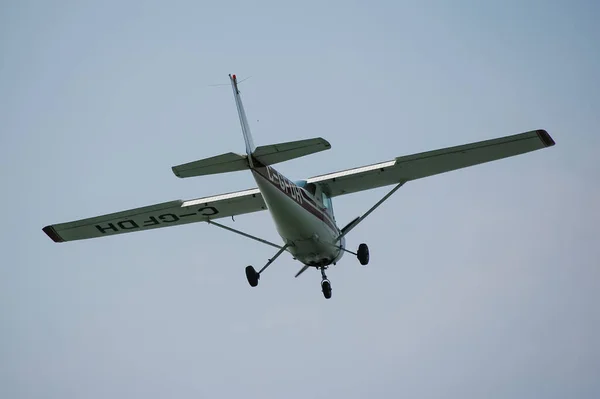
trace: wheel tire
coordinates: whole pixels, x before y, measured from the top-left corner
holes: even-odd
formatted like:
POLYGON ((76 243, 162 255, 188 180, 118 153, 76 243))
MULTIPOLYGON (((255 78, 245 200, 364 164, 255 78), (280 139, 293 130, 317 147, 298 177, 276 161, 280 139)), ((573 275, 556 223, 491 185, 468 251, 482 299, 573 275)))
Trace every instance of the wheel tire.
POLYGON ((245 269, 247 279, 251 287, 256 287, 258 284, 259 279, 260 275, 257 273, 253 266, 247 266, 245 269))
POLYGON ((357 257, 361 265, 367 265, 369 262, 369 250, 367 244, 363 243, 359 245, 357 253, 357 257))
POLYGON ((323 294, 326 299, 330 299, 332 294, 332 290, 330 282, 328 280, 324 280, 322 283, 322 290, 323 294))

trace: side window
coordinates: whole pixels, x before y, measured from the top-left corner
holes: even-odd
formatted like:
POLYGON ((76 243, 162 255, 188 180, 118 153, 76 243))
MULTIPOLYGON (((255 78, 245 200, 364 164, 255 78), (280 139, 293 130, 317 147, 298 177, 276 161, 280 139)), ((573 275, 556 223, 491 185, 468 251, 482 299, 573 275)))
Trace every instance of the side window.
POLYGON ((324 193, 322 193, 322 202, 326 209, 331 209, 331 199, 324 193))
POLYGON ((306 185, 305 188, 311 195, 315 196, 316 192, 316 185, 312 183, 310 183, 306 185))

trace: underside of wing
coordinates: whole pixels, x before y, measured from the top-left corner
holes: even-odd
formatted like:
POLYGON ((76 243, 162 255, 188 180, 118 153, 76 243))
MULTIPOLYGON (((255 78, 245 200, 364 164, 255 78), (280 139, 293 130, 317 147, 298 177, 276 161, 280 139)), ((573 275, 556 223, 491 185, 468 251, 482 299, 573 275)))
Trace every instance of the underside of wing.
POLYGON ((398 157, 389 161, 314 177, 306 180, 310 183, 319 184, 325 192, 332 196, 342 195, 422 178, 454 170, 505 158, 553 146, 555 142, 545 130, 536 130, 510 136, 406 156, 398 157))
POLYGON ((42 229, 53 241, 58 242, 70 241, 93 238, 178 225, 215 219, 259 211, 267 209, 259 189, 251 189, 231 193, 185 201, 177 200, 100 216, 64 223, 46 226, 42 229))

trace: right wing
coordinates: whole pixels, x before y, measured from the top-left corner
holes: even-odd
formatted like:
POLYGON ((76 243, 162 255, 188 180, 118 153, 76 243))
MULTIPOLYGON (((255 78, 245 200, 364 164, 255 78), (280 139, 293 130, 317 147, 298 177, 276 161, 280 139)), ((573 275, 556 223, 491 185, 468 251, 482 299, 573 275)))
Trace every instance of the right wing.
POLYGON ((177 200, 163 203, 70 222, 46 226, 42 230, 55 242, 62 242, 93 238, 125 233, 197 222, 205 222, 210 219, 215 219, 259 211, 268 209, 258 188, 185 201, 177 200))
POLYGON ((458 169, 505 158, 553 146, 555 142, 545 130, 535 130, 529 132, 458 146, 406 156, 398 157, 390 161, 318 176, 307 179, 307 183, 317 184, 331 197, 380 187, 418 179, 458 169))

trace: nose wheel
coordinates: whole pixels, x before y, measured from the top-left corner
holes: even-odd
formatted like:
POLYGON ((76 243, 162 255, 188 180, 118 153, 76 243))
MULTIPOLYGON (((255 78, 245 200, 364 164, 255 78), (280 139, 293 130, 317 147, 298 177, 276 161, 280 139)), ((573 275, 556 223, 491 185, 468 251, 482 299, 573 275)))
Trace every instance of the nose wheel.
POLYGON ((328 280, 324 270, 326 269, 323 267, 321 268, 322 280, 321 285, 323 294, 326 299, 330 299, 332 294, 332 290, 330 281, 328 280))

